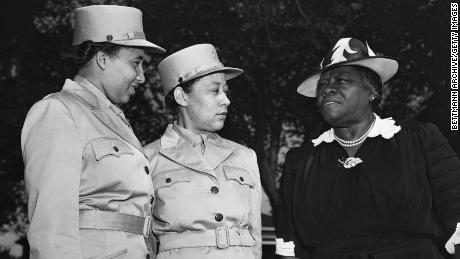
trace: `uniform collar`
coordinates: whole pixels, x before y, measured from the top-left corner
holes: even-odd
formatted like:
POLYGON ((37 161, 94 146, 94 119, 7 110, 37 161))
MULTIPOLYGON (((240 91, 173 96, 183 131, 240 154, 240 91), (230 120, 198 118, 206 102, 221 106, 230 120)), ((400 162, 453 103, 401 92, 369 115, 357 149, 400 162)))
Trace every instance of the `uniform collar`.
POLYGON ((169 124, 160 141, 161 143, 160 153, 161 153, 172 160, 186 167, 199 171, 207 173, 214 176, 213 170, 221 164, 233 153, 233 149, 216 133, 205 133, 198 135, 175 124, 169 124), (206 147, 204 155, 200 155, 193 147, 194 141, 199 139, 199 143, 201 143, 201 136, 205 137, 206 147))
POLYGON ((93 84, 88 80, 84 77, 79 75, 74 76, 74 81, 84 87, 92 93, 98 99, 100 108, 107 108, 114 104, 106 97, 106 95, 93 84))
MULTIPOLYGON (((374 113, 376 120, 374 126, 369 133, 368 137, 374 138, 373 137, 381 136, 386 139, 391 139, 395 134, 401 130, 401 127, 395 125, 395 121, 390 117, 389 118, 381 119, 378 115, 374 113)), ((322 143, 322 142, 331 143, 335 140, 333 130, 332 128, 322 133, 318 138, 312 140, 313 144, 315 147, 322 143)))
POLYGON ((143 153, 144 151, 141 144, 128 124, 123 119, 121 110, 115 105, 113 105, 107 97, 91 83, 86 78, 77 75, 74 79, 75 81, 67 79, 62 90, 74 96, 79 101, 88 105, 91 110, 92 114, 106 126, 120 137, 135 147, 143 153))
POLYGON ((204 142, 202 141, 206 142, 207 135, 204 133, 200 134, 196 134, 190 130, 187 129, 175 124, 172 125, 172 130, 173 130, 184 140, 193 144, 198 144, 204 142))

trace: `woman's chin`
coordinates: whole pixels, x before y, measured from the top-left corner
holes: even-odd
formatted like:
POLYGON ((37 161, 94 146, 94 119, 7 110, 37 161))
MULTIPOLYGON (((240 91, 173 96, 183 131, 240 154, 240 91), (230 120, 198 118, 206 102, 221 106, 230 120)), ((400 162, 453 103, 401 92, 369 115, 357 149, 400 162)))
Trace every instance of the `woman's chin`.
POLYGON ((330 109, 323 109, 321 113, 324 120, 330 124, 334 124, 332 123, 340 119, 343 116, 341 116, 339 111, 330 109))
POLYGON ((225 120, 220 121, 216 122, 211 125, 209 125, 207 129, 204 131, 212 132, 216 132, 221 130, 224 126, 224 124, 225 120))
POLYGON ((214 125, 213 129, 215 130, 213 131, 218 131, 222 130, 222 129, 224 126, 224 121, 222 121, 222 122, 216 125, 214 125))

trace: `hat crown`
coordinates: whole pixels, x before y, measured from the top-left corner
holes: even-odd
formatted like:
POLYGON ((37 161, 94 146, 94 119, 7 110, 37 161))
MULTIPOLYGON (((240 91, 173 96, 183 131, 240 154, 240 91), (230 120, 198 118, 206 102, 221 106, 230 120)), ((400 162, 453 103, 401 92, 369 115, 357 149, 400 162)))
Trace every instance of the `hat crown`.
POLYGON ((382 83, 386 82, 395 75, 398 69, 398 62, 393 58, 382 56, 377 56, 372 50, 367 43, 365 44, 360 40, 353 38, 343 38, 338 40, 334 46, 323 59, 320 64, 319 70, 302 82, 297 89, 297 92, 308 97, 316 97, 316 91, 318 80, 323 72, 336 67, 351 65, 365 67, 376 73, 381 79, 382 83))
POLYGON ((357 39, 353 38, 343 38, 339 39, 332 49, 327 54, 320 64, 320 69, 328 67, 332 65, 339 64, 343 62, 347 62, 360 59, 365 58, 376 56, 367 43, 365 44, 361 41, 357 39))
POLYGON ((212 71, 220 68, 224 68, 224 66, 219 59, 215 47, 210 44, 197 44, 178 51, 172 54, 159 63, 158 68, 163 87, 165 94, 181 83, 189 81, 198 76, 206 74, 206 72, 212 71))
POLYGON ((111 5, 94 5, 78 8, 75 11, 75 21, 73 39, 73 45, 77 45, 89 40, 94 42, 115 41, 119 39, 125 40, 132 38, 145 39, 142 22, 142 14, 140 10, 136 8, 123 6, 111 5))
POLYGON ((75 9, 75 19, 72 45, 78 45, 86 41, 99 42, 109 42, 114 44, 132 47, 142 47, 155 52, 166 52, 163 48, 146 40, 143 29, 142 18, 142 13, 139 9, 125 6, 109 5, 93 5, 75 9))

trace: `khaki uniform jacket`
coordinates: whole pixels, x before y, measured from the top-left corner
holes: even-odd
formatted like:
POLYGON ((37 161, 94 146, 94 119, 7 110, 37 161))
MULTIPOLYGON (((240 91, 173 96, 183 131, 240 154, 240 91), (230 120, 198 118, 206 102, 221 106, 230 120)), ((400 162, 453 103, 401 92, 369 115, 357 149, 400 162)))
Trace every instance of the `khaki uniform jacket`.
POLYGON ((174 258, 230 258, 234 259, 243 258, 248 259, 261 257, 261 186, 255 151, 234 142, 222 138, 216 134, 207 134, 204 138, 205 150, 203 154, 195 147, 191 135, 198 136, 187 130, 176 125, 169 125, 162 138, 144 147, 150 159, 156 201, 153 210, 154 220, 152 224, 155 233, 160 237, 160 250, 157 259, 174 258), (172 249, 161 251, 163 237, 167 235, 175 235, 183 233, 191 234, 191 241, 196 242, 193 232, 197 233, 201 231, 214 230, 219 227, 225 227, 238 230, 245 229, 250 231, 252 246, 232 246, 225 248, 218 248, 214 246, 187 248, 190 244, 184 243, 182 248, 172 249))
POLYGON ((22 149, 25 166, 25 180, 28 197, 28 210, 30 225, 27 235, 30 246, 31 259, 108 258, 146 258, 147 248, 143 236, 120 231, 85 229, 79 229, 79 212, 98 210, 116 212, 140 216, 147 216, 150 210, 150 201, 153 194, 153 188, 148 171, 148 161, 143 152, 141 145, 128 124, 112 110, 110 101, 97 88, 84 78, 77 76, 74 81, 67 79, 62 90, 46 97, 31 108, 24 123, 21 140, 22 149))

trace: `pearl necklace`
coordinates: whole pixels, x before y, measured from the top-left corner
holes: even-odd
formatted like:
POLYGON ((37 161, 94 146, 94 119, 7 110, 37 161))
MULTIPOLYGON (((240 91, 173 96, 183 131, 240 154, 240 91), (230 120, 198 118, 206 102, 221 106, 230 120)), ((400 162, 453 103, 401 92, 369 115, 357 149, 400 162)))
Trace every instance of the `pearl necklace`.
POLYGON ((336 136, 334 129, 332 129, 333 134, 334 138, 341 146, 346 147, 354 147, 359 145, 365 141, 363 140, 365 140, 372 129, 375 123, 376 119, 375 114, 373 117, 373 121, 371 125, 367 131, 360 137, 354 140, 349 140, 351 141, 345 140, 344 140, 336 136))

